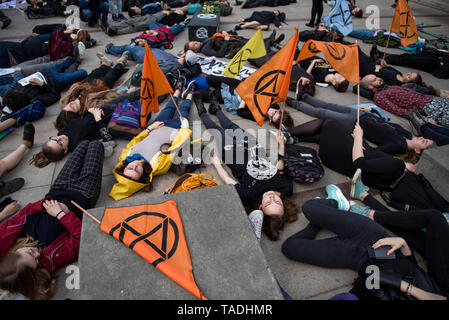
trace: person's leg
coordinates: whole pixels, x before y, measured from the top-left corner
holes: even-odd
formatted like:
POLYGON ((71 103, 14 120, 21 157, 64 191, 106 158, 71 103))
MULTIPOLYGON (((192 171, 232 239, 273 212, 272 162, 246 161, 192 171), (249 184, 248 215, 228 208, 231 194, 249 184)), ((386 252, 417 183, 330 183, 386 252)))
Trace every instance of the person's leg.
POLYGON ((43 41, 49 41, 51 37, 51 33, 47 34, 38 35, 38 37, 43 41))
POLYGON ((88 24, 91 25, 96 22, 94 15, 94 12, 90 9, 82 9, 81 13, 83 17, 87 20, 88 24))
MULTIPOLYGON (((320 102, 317 106, 309 106, 295 100, 291 102, 292 107, 311 116, 322 119, 335 119, 342 123, 346 123, 350 126, 352 126, 357 118, 357 114, 352 111, 355 110, 348 107, 346 107, 332 104, 320 103, 325 101, 323 101, 315 98, 311 98, 320 102), (335 111, 335 110, 341 110, 343 112, 335 111)), ((312 100, 307 98, 305 101, 310 104, 315 105, 307 100, 312 100)))
POLYGON ((99 6, 99 14, 101 14, 101 20, 104 25, 106 25, 108 24, 108 20, 109 6, 108 2, 101 2, 99 6))
POLYGON ((28 148, 25 144, 20 144, 16 149, 5 157, 1 159, 0 160, 0 177, 5 173, 11 170, 17 166, 21 161, 23 158, 25 153, 28 148))
POLYGON ((131 46, 129 45, 124 45, 118 46, 114 45, 111 43, 110 43, 106 45, 105 49, 105 53, 111 54, 113 55, 120 56, 123 52, 128 50, 131 46))
POLYGON ((317 142, 319 141, 319 137, 321 130, 322 125, 324 120, 322 119, 316 119, 297 126, 292 128, 287 129, 292 136, 297 137, 301 139, 301 141, 317 142))
POLYGON ((22 74, 25 76, 27 76, 39 71, 45 68, 50 67, 61 62, 60 60, 56 61, 52 61, 44 63, 34 64, 24 65, 20 67, 21 69, 22 74))
POLYGON ((207 83, 212 87, 221 90, 221 84, 224 83, 230 86, 231 91, 235 89, 241 82, 240 80, 221 76, 209 75, 207 75, 206 78, 207 83))
POLYGON ((125 71, 124 67, 122 64, 118 64, 113 67, 115 68, 109 68, 104 76, 100 78, 99 79, 103 80, 109 88, 113 88, 115 83, 121 76, 125 71))
MULTIPOLYGON (((188 119, 191 105, 192 103, 191 99, 185 99, 179 106, 179 110, 183 118, 188 119)), ((176 128, 176 129, 181 127, 181 119, 180 121, 179 113, 176 111, 173 118, 168 121, 165 122, 165 125, 172 128, 176 128)))
POLYGON ((382 152, 371 151, 369 157, 360 157, 353 162, 354 171, 359 168, 362 170, 362 180, 365 185, 372 187, 376 187, 384 190, 388 190, 394 182, 402 176, 405 170, 405 163, 401 160, 397 159, 382 152))
POLYGON ((282 247, 283 253, 288 257, 295 260, 320 266, 330 268, 349 268, 357 272, 368 257, 366 248, 374 243, 381 238, 388 236, 388 233, 378 224, 364 217, 351 213, 347 213, 337 209, 337 202, 334 200, 316 199, 305 202, 302 208, 304 214, 310 222, 309 226, 304 230, 294 235, 285 241, 282 247), (320 227, 331 231, 337 234, 337 238, 318 240, 312 240, 318 231, 320 227))
POLYGON ((318 4, 319 0, 312 0, 311 17, 309 22, 308 25, 312 27, 313 26, 315 25, 315 18, 318 12, 318 4))
POLYGON ((52 74, 53 78, 63 87, 68 87, 77 82, 81 81, 87 77, 88 73, 83 69, 79 70, 76 70, 71 72, 67 72, 57 73, 52 74))
MULTIPOLYGON (((165 107, 160 111, 158 115, 154 120, 154 121, 158 121, 166 123, 172 119, 176 111, 176 109, 175 104, 171 98, 170 98, 165 107)), ((177 105, 180 105, 178 104, 179 98, 179 94, 175 94, 173 98, 177 105)))
POLYGON ((171 30, 173 37, 174 37, 180 33, 185 29, 185 25, 183 24, 176 24, 168 28, 171 30))
MULTIPOLYGON (((115 7, 113 2, 115 1, 113 0, 109 0, 109 11, 110 11, 112 15, 116 15, 118 14, 117 10, 118 11, 116 7, 115 7)), ((119 1, 120 0, 116 0, 118 4, 119 1)))
POLYGON ((244 29, 256 29, 261 28, 262 30, 266 30, 268 26, 266 25, 262 25, 260 22, 256 21, 245 22, 241 27, 244 29))
POLYGON ((373 35, 373 30, 367 29, 354 29, 349 35, 349 36, 363 40, 369 40, 374 38, 373 35))
POLYGON ((150 21, 148 24, 148 28, 151 30, 156 29, 158 27, 167 27, 167 26, 161 23, 154 21, 150 21))
POLYGON ((317 19, 315 25, 316 23, 316 25, 320 23, 322 18, 324 8, 323 10, 323 1, 319 0, 321 1, 317 1, 318 8, 317 9, 317 19))

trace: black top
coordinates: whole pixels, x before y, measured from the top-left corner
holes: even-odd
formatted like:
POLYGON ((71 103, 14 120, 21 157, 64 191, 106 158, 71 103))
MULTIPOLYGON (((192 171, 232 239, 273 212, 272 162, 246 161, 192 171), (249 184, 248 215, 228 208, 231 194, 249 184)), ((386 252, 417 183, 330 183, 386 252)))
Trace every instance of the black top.
POLYGON ((34 240, 38 240, 38 247, 46 247, 52 243, 63 234, 67 231, 60 221, 54 217, 50 216, 45 210, 42 211, 34 214, 27 217, 24 227, 21 232, 19 237, 26 237, 27 235, 33 237, 34 240))
POLYGON ((66 135, 69 139, 68 151, 73 152, 80 143, 84 140, 88 140, 90 141, 101 138, 100 131, 101 128, 106 128, 111 116, 112 116, 113 110, 105 110, 105 115, 100 121, 96 122, 92 114, 87 111, 79 118, 73 120, 69 122, 69 124, 58 132, 58 135, 66 135))
POLYGON ((325 77, 330 74, 336 74, 337 72, 332 68, 324 68, 316 67, 316 66, 312 69, 311 73, 314 78, 316 82, 323 83, 325 83, 325 77))
POLYGON ((264 25, 268 25, 272 23, 277 27, 281 26, 281 21, 278 15, 275 15, 273 11, 256 11, 252 13, 252 14, 249 18, 245 18, 244 21, 246 22, 253 21, 257 21, 264 25))
POLYGON ((401 75, 402 77, 402 73, 395 69, 391 67, 382 67, 379 71, 374 73, 377 77, 382 78, 387 85, 396 85, 400 86, 402 83, 397 79, 397 75, 401 75))
POLYGON ((293 192, 293 187, 292 183, 285 175, 278 172, 270 179, 266 180, 257 180, 252 177, 245 171, 239 180, 240 183, 236 184, 235 187, 241 199, 243 204, 248 205, 253 205, 260 201, 262 195, 266 192, 271 191, 275 191, 279 192, 284 196, 290 196, 293 192))

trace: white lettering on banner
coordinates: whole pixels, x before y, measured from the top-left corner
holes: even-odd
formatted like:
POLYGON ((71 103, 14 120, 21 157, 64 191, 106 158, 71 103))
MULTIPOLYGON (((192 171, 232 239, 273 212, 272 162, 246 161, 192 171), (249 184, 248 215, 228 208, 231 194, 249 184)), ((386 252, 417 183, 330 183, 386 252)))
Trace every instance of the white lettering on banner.
MULTIPOLYGON (((227 64, 226 62, 220 60, 201 57, 199 57, 199 61, 198 62, 200 65, 203 73, 210 75, 214 75, 221 76, 224 69, 226 68, 227 64)), ((237 77, 235 78, 240 80, 246 78, 254 72, 257 70, 255 69, 246 67, 242 67, 237 77)))

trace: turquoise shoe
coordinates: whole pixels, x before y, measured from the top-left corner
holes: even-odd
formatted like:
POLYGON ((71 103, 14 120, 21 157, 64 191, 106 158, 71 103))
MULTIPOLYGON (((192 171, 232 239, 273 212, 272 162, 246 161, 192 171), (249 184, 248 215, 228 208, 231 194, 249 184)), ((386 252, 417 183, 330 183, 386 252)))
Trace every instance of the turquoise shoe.
POLYGON ((326 191, 328 195, 327 199, 333 199, 337 201, 338 205, 338 209, 341 210, 347 211, 350 209, 350 205, 348 201, 345 197, 342 192, 336 185, 331 184, 326 187, 326 191))
POLYGON ((361 176, 362 172, 360 168, 358 169, 357 169, 352 179, 351 186, 351 190, 350 194, 351 198, 360 200, 361 195, 369 191, 369 187, 365 186, 361 180, 361 176))
POLYGON ((369 217, 369 213, 371 210, 371 208, 369 207, 362 206, 357 203, 353 201, 350 201, 350 211, 364 216, 367 217, 369 217))

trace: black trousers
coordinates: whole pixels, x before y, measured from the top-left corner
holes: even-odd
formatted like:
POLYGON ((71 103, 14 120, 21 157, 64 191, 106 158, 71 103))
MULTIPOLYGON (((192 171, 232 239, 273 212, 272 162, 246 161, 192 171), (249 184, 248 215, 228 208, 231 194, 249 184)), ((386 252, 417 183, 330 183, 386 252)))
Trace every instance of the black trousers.
POLYGON ((371 246, 380 239, 390 236, 386 230, 379 224, 363 216, 350 212, 344 212, 337 209, 338 204, 335 200, 329 199, 314 199, 304 203, 302 209, 305 216, 310 222, 307 227, 288 238, 282 245, 282 252, 288 258, 296 261, 327 268, 342 268, 349 269, 359 272, 364 263, 369 259, 367 251, 368 246, 371 246), (322 228, 334 232, 337 236, 332 238, 317 240, 315 238, 318 233, 322 228))
POLYGON ((102 172, 103 166, 104 150, 103 145, 99 140, 89 141, 84 139, 70 155, 56 179, 51 187, 50 194, 54 189, 59 190, 75 191, 80 193, 85 197, 87 202, 94 205, 98 199, 101 189, 102 172))
POLYGON ((309 23, 312 24, 318 24, 321 20, 323 12, 323 0, 312 0, 313 2, 311 12, 311 18, 309 23), (316 16, 316 21, 315 19, 316 16))
POLYGON ((109 88, 113 88, 115 83, 121 76, 123 74, 127 71, 121 64, 118 64, 112 68, 108 66, 104 65, 100 66, 100 67, 93 70, 88 76, 85 80, 89 78, 98 79, 104 81, 109 88))
POLYGON ((449 225, 442 213, 436 210, 419 210, 403 212, 392 212, 373 197, 369 195, 364 199, 364 203, 374 210, 374 220, 378 223, 387 228, 395 234, 405 239, 408 245, 414 249, 426 259, 428 271, 434 278, 440 286, 449 292, 449 225), (425 227, 426 231, 421 230, 425 227))

